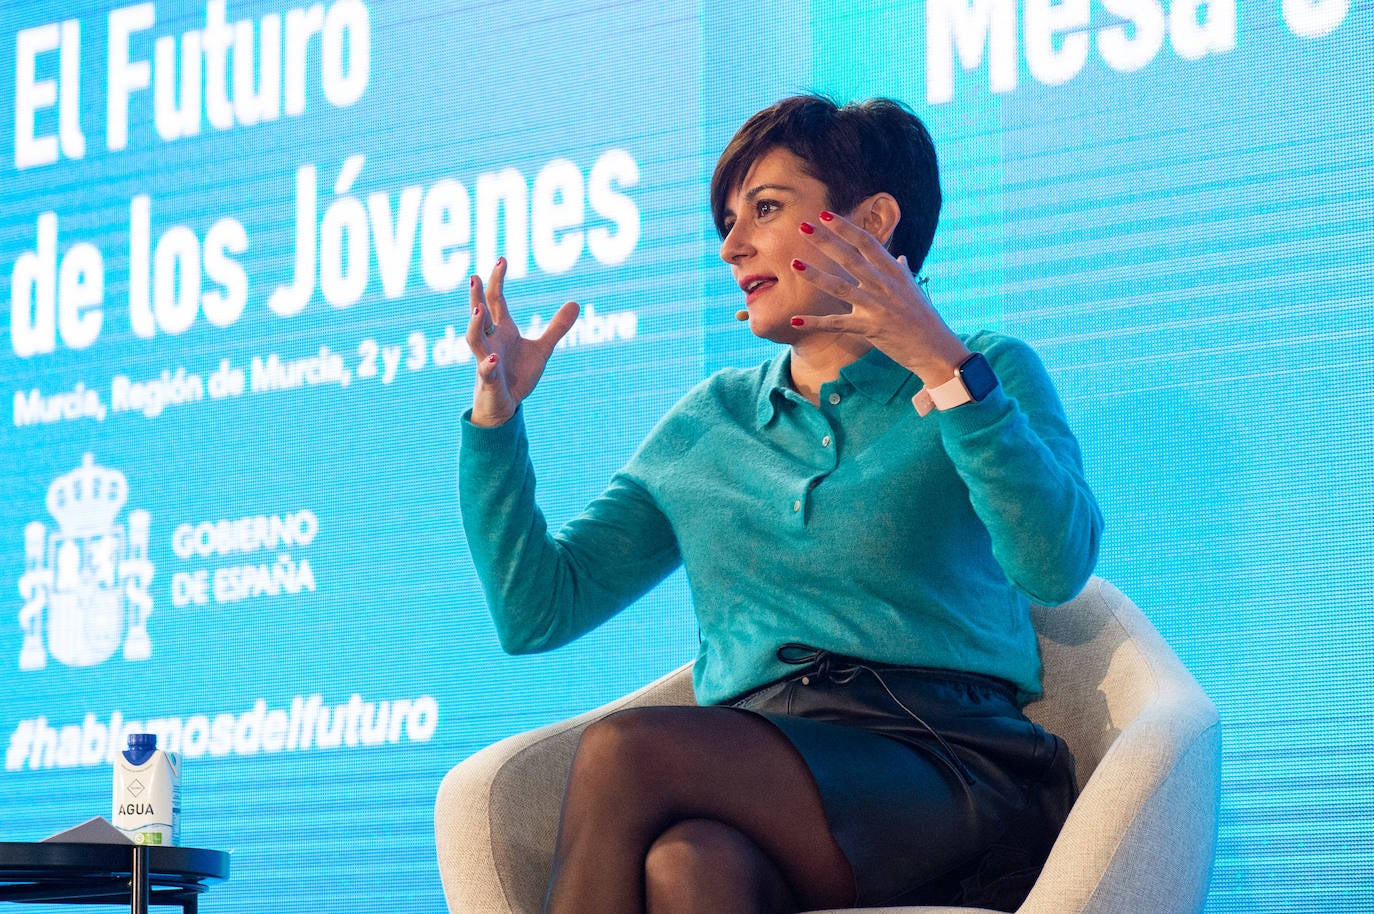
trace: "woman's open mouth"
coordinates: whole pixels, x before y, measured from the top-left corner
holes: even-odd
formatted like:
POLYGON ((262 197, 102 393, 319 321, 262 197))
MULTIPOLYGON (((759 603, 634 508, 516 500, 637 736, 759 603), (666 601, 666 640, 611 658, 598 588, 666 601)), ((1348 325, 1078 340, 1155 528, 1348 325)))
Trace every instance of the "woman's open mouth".
POLYGON ((776 277, 755 275, 746 277, 740 281, 739 286, 746 294, 746 304, 751 303, 760 294, 775 285, 777 281, 776 277))

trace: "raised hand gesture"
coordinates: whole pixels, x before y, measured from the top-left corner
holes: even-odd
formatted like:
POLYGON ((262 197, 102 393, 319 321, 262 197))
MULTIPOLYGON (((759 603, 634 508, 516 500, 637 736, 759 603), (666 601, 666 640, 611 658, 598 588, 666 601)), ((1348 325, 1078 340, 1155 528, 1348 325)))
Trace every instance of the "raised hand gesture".
POLYGON ((502 257, 495 263, 486 288, 475 273, 470 280, 471 316, 465 338, 478 364, 471 419, 475 425, 490 426, 500 425, 512 417, 521 403, 536 386, 556 345, 573 325, 579 315, 579 306, 573 301, 561 306, 541 335, 535 339, 524 338, 509 313, 503 289, 508 262, 502 257))
MULTIPOLYGON (((852 334, 866 338, 871 344, 930 384, 938 384, 951 378, 955 367, 970 353, 959 338, 949 329, 922 289, 913 279, 904 257, 894 258, 874 235, 840 215, 823 211, 815 222, 802 222, 800 230, 820 255, 809 262, 794 260, 792 267, 801 277, 832 297, 849 305, 848 313, 795 316, 792 324, 800 330, 852 334)), ((879 206, 891 200, 882 194, 879 206)))

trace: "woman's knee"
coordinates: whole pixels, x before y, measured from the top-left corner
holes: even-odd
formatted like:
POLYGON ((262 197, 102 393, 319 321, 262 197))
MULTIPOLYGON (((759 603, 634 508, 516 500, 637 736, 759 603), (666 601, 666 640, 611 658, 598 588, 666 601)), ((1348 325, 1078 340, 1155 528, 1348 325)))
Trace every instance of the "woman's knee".
POLYGON ((678 823, 665 831, 651 846, 645 860, 645 883, 649 910, 656 913, 679 910, 746 911, 778 911, 792 909, 791 893, 779 869, 746 835, 723 823, 702 819, 689 819, 678 823))
POLYGON ((652 708, 635 708, 614 713, 592 723, 582 733, 573 762, 572 782, 589 787, 600 783, 618 792, 633 791, 636 782, 649 777, 657 768, 657 760, 665 748, 663 724, 652 708))

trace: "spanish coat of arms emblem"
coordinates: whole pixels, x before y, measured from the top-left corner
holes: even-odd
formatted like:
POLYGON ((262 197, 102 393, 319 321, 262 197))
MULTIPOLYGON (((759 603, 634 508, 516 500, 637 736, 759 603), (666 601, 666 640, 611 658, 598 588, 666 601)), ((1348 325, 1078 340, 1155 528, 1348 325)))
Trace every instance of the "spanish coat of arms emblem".
POLYGON ((80 467, 54 480, 47 493, 46 505, 57 526, 52 530, 36 520, 25 527, 26 568, 19 581, 20 595, 25 601, 19 615, 23 638, 19 659, 20 670, 43 669, 49 656, 66 665, 76 667, 94 666, 106 660, 121 647, 125 660, 146 660, 152 655, 146 622, 154 604, 148 590, 155 569, 147 557, 150 517, 145 510, 129 510, 125 524, 118 521, 128 495, 125 474, 97 465, 92 454, 85 454, 80 467))

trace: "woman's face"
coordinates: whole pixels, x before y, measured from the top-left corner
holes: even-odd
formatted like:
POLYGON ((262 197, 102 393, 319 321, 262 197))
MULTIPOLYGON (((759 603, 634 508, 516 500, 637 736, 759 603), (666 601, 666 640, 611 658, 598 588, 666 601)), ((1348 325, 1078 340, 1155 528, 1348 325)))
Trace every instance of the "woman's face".
POLYGON ((727 199, 723 219, 727 230, 719 255, 731 265, 733 277, 742 290, 752 332, 759 337, 790 344, 802 336, 790 323, 794 316, 845 312, 848 306, 804 281, 790 265, 795 258, 833 272, 838 270, 809 244, 798 228, 803 221, 815 223, 820 212, 829 208, 826 185, 804 172, 801 158, 778 146, 756 160, 740 184, 727 199))

